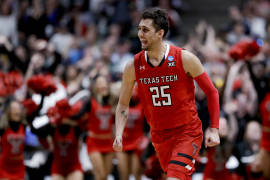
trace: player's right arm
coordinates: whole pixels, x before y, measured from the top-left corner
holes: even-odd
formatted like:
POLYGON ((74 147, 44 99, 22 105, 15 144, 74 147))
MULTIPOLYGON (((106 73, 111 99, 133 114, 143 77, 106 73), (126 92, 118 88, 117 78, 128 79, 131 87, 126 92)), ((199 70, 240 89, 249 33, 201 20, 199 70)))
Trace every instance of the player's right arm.
POLYGON ((117 151, 122 151, 122 136, 126 122, 127 122, 128 114, 129 103, 131 98, 134 85, 136 80, 134 64, 134 61, 130 61, 126 66, 123 75, 122 83, 120 91, 120 95, 118 103, 116 110, 116 120, 115 124, 116 128, 116 134, 115 139, 113 145, 114 150, 117 151))

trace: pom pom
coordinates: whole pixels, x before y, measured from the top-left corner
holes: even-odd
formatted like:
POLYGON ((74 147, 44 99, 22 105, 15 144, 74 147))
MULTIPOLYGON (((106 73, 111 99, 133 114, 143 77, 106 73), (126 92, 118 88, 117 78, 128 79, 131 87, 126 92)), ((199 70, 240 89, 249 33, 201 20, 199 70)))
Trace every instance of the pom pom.
MULTIPOLYGON (((84 131, 88 130, 89 126, 88 119, 88 115, 86 112, 83 116, 76 120, 81 130, 86 130, 84 131)), ((76 115, 81 109, 83 105, 84 104, 80 101, 77 101, 72 107, 72 111, 71 109, 72 113, 71 112, 72 116, 76 115)))
POLYGON ((260 52, 260 47, 257 42, 258 41, 252 40, 254 41, 250 41, 244 40, 246 41, 241 41, 234 45, 233 45, 229 51, 229 56, 234 59, 237 60, 246 60, 256 55, 260 52))
POLYGON ((59 113, 62 118, 67 118, 71 117, 72 113, 72 109, 67 99, 61 99, 63 100, 59 100, 56 104, 56 107, 59 113))
MULTIPOLYGON (((64 98, 66 99, 62 99, 58 101, 57 101, 55 106, 50 108, 47 113, 47 114, 50 119, 51 123, 57 124, 61 124, 62 120, 65 118, 70 118, 74 115, 79 112, 82 106, 82 103, 80 102, 75 103, 73 106, 70 105, 68 101, 68 99, 64 98)), ((81 120, 79 120, 78 124, 85 122, 81 122, 81 120)))
POLYGON ((6 74, 1 73, 0 76, 0 82, 1 80, 0 87, 0 96, 2 96, 13 95, 15 91, 19 88, 20 88, 23 83, 23 78, 22 74, 16 71, 12 71, 6 74))
POLYGON ((28 116, 32 114, 37 110, 38 106, 32 99, 27 99, 22 102, 22 103, 24 107, 26 110, 26 115, 28 116))
POLYGON ((35 93, 42 94, 47 96, 56 91, 57 89, 57 88, 51 76, 50 75, 46 75, 38 74, 40 75, 36 75, 29 79, 27 82, 28 87, 34 91, 35 93))
POLYGON ((58 111, 57 107, 54 106, 54 107, 49 108, 47 112, 47 116, 49 117, 51 123, 54 124, 61 124, 62 119, 58 111))

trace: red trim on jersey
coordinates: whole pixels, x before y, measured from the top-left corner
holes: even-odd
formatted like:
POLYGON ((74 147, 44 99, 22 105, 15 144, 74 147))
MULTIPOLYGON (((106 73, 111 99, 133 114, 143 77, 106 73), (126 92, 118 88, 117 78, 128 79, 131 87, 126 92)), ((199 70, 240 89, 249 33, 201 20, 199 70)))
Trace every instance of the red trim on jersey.
POLYGON ((206 72, 205 72, 200 75, 194 78, 202 90, 203 90, 207 97, 208 109, 210 117, 211 123, 211 128, 219 128, 219 115, 220 111, 219 100, 219 95, 217 90, 214 86, 211 80, 207 74, 206 72))

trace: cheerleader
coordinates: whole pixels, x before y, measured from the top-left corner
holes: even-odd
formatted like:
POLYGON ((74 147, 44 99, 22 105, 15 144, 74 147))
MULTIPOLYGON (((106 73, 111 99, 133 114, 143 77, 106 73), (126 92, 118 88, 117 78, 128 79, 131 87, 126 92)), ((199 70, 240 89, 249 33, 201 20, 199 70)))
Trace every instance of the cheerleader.
POLYGON ((105 77, 99 75, 94 78, 94 83, 92 87, 92 96, 88 102, 88 113, 89 123, 88 132, 88 136, 86 141, 90 160, 93 164, 93 168, 94 176, 96 180, 106 180, 109 173, 111 172, 112 168, 113 151, 112 147, 113 141, 112 130, 114 118, 112 107, 109 102, 110 98, 109 83, 105 77))
POLYGON ((26 121, 24 117, 23 108, 22 104, 15 100, 11 100, 7 108, 6 112, 2 115, 0 123, 0 145, 1 149, 0 160, 0 179, 19 180, 24 180, 25 176, 24 156, 23 156, 25 136, 25 129, 26 121))
POLYGON ((50 123, 38 129, 33 128, 33 132, 38 135, 41 143, 44 147, 53 149, 53 160, 52 164, 51 169, 52 180, 66 180, 70 179, 75 180, 83 180, 83 175, 81 165, 79 159, 80 136, 82 132, 78 124, 78 121, 72 120, 71 118, 81 106, 79 104, 75 104, 71 107, 69 104, 67 99, 64 99, 57 102, 55 107, 49 109, 47 114, 50 119, 50 123))

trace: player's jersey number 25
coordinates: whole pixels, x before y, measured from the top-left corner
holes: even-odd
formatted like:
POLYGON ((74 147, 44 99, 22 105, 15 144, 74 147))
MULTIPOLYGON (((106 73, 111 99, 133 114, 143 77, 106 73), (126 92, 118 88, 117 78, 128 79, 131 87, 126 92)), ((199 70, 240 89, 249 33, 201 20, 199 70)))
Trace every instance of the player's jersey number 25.
POLYGON ((149 91, 151 92, 153 106, 157 107, 164 106, 170 106, 172 105, 171 94, 166 90, 170 89, 170 87, 169 85, 165 85, 163 86, 157 86, 149 87, 149 91))

